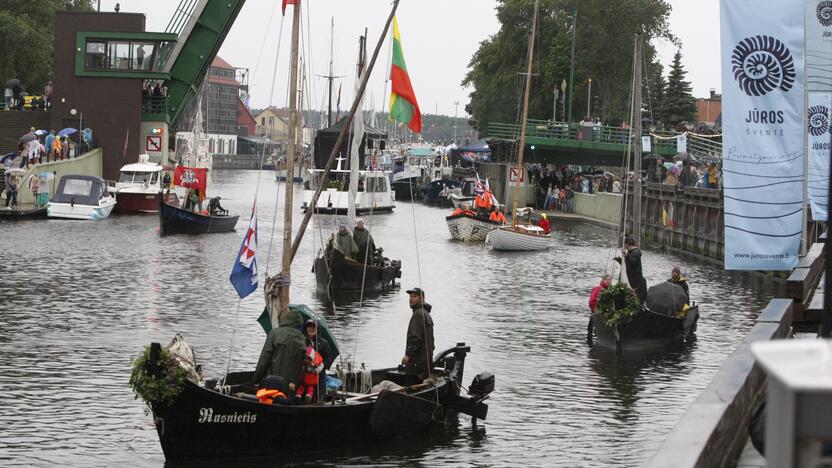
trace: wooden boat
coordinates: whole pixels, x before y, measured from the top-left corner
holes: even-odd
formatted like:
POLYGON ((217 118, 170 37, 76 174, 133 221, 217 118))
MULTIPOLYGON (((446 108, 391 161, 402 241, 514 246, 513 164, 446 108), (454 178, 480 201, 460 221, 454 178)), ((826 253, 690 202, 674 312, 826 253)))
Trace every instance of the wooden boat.
POLYGON ((113 210, 116 204, 116 199, 108 192, 106 182, 99 177, 82 175, 67 175, 61 177, 57 190, 51 201, 47 205, 47 215, 51 218, 59 218, 83 220, 99 220, 107 218, 113 210))
POLYGON ((160 200, 159 206, 160 228, 161 235, 176 234, 194 234, 233 232, 240 215, 217 215, 211 216, 207 214, 197 213, 174 206, 168 204, 160 200))
POLYGON ((548 249, 551 239, 551 234, 546 234, 544 230, 537 226, 525 224, 519 224, 515 226, 504 226, 489 232, 486 238, 486 243, 496 250, 509 251, 536 251, 548 249))
POLYGON ((692 339, 696 330, 699 314, 699 307, 695 304, 688 309, 686 315, 682 318, 653 312, 646 308, 640 313, 636 314, 630 322, 611 327, 605 323, 600 313, 593 314, 591 319, 595 337, 595 341, 599 346, 619 351, 636 350, 643 350, 661 347, 671 343, 692 339))
POLYGON ((380 291, 393 286, 395 279, 401 277, 401 262, 397 260, 390 260, 379 255, 372 259, 370 264, 366 266, 362 263, 346 257, 339 250, 327 247, 322 254, 318 256, 313 264, 313 271, 316 277, 317 289, 319 293, 332 293, 356 291, 362 291, 362 281, 364 293, 380 291))
POLYGON ((503 226, 503 223, 465 214, 446 216, 446 221, 450 233, 453 240, 458 240, 468 242, 481 242, 485 241, 487 236, 490 232, 503 226))
POLYGON ((493 388, 493 376, 489 385, 477 385, 477 377, 469 390, 470 397, 460 397, 466 355, 471 350, 462 342, 435 357, 433 367, 435 383, 423 383, 421 378, 397 368, 371 370, 372 385, 388 380, 406 388, 401 391, 385 391, 370 394, 338 393, 331 402, 305 405, 269 405, 261 403, 254 397, 255 389, 251 384, 252 372, 230 372, 222 386, 211 380, 203 386, 189 380, 185 381, 184 389, 170 406, 154 403, 151 407, 162 448, 167 462, 183 462, 280 456, 291 453, 330 449, 337 446, 374 442, 395 436, 424 431, 435 421, 441 422, 447 410, 455 410, 483 420, 487 414, 487 405, 483 402, 493 388))
POLYGON ((30 207, 23 207, 5 208, 7 209, 0 208, 0 220, 15 220, 38 219, 47 218, 47 206, 32 206, 30 207))

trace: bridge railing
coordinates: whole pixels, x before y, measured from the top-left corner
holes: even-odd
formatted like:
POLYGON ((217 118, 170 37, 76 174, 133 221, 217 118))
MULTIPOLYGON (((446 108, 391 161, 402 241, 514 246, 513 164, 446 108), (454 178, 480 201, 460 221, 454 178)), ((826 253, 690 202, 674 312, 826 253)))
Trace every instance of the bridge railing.
MULTIPOLYGON (((626 150, 631 129, 612 126, 590 126, 571 123, 529 119, 527 123, 526 134, 527 139, 541 139, 580 142, 588 144, 615 145, 621 147, 616 149, 626 150)), ((510 140, 519 140, 521 131, 521 124, 489 123, 488 132, 488 137, 510 140)), ((675 134, 668 132, 656 132, 655 135, 665 138, 654 138, 652 142, 653 151, 668 154, 674 152, 676 148, 675 134)), ((643 135, 648 136, 651 132, 644 132, 643 135)))

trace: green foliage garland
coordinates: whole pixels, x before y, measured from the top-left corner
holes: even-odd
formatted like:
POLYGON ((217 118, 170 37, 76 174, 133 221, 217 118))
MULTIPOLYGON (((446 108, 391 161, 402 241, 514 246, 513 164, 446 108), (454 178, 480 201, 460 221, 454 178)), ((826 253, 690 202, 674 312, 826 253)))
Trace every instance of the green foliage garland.
POLYGON ((162 348, 157 364, 161 372, 158 376, 147 374, 146 365, 149 358, 150 349, 148 345, 142 354, 133 361, 133 368, 129 383, 137 398, 141 397, 146 402, 168 405, 172 404, 183 389, 186 376, 185 371, 179 366, 177 361, 172 357, 167 349, 162 348))
POLYGON ((630 287, 620 282, 601 291, 598 301, 598 310, 607 326, 614 327, 621 323, 626 323, 641 311, 641 305, 639 300, 635 293, 630 287), (623 303, 623 308, 616 308, 617 302, 619 304, 623 303))

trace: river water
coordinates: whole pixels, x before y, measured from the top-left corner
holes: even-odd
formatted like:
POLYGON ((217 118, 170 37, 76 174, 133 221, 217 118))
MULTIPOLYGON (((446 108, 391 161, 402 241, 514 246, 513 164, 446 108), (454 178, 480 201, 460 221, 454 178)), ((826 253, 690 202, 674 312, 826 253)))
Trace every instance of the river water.
MULTIPOLYGON (((681 264, 689 279, 692 298, 702 306, 697 341, 684 347, 622 358, 588 347, 585 340, 589 292, 610 263, 616 233, 589 224, 556 222, 551 250, 537 253, 498 253, 484 246, 451 243, 444 220, 447 211, 401 201, 393 214, 365 217, 366 223, 386 255, 403 260, 403 286, 421 285, 433 307, 437 350, 463 340, 473 348, 466 364, 466 385, 476 372, 492 371, 498 380, 486 422, 473 427, 467 417, 438 428, 429 434, 382 444, 274 460, 274 464, 402 465, 485 465, 633 466, 645 462, 726 358, 744 338, 767 295, 753 280, 729 274, 712 265, 645 248, 643 264, 648 284, 665 280, 673 264, 681 264)), ((265 335, 256 320, 264 305, 262 293, 255 293, 240 303, 228 279, 247 222, 258 179, 257 171, 215 172, 213 187, 221 192, 224 206, 242 214, 236 234, 159 237, 156 216, 114 216, 99 222, 53 220, 0 223, 5 246, 0 252, 0 427, 0 464, 44 465, 48 464, 158 466, 165 462, 151 418, 127 386, 132 360, 151 340, 166 343, 180 331, 194 348, 207 376, 223 374, 233 336, 231 369, 254 368, 265 335)), ((336 304, 316 295, 311 265, 314 254, 339 218, 323 215, 308 231, 293 268, 292 302, 305 303, 326 316, 345 353, 374 368, 395 365, 401 359, 409 313, 404 286, 359 304, 336 304)), ((279 270, 283 199, 275 210, 276 183, 271 172, 263 172, 258 193, 260 274, 279 270), (268 257, 275 211, 279 225, 268 257)), ((303 192, 295 190, 296 207, 303 192)), ((295 226, 302 214, 295 210, 295 226)))

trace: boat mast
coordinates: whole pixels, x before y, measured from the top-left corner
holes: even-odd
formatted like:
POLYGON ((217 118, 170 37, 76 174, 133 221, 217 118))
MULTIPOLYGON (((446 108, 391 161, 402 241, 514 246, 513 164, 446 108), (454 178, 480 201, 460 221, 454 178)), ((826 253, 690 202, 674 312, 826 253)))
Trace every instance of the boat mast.
POLYGON ((643 41, 641 33, 637 33, 636 38, 634 64, 634 114, 635 118, 631 125, 634 137, 633 145, 634 169, 633 213, 632 236, 636 243, 636 245, 640 245, 641 234, 642 204, 642 179, 641 175, 642 161, 642 69, 643 41))
POLYGON ((533 14, 532 29, 529 44, 529 49, 525 89, 524 96, 519 152, 518 161, 518 179, 515 184, 513 206, 512 227, 516 227, 518 217, 517 213, 519 201, 520 189, 520 175, 524 169, 524 152, 526 137, 526 130, 528 111, 528 106, 532 73, 534 46, 539 5, 539 0, 535 0, 534 15, 533 14))
POLYGON ((292 44, 290 63, 290 87, 289 100, 290 110, 288 151, 286 162, 286 173, 287 181, 285 185, 284 219, 282 265, 278 286, 279 300, 278 308, 270 308, 270 313, 273 325, 279 323, 279 318, 285 315, 284 311, 288 311, 292 255, 292 237, 293 185, 292 180, 297 149, 298 105, 298 78, 299 44, 300 0, 294 4, 293 11, 292 44))
MULTIPOLYGON (((353 119, 352 132, 352 142, 349 155, 350 167, 349 191, 348 200, 348 222, 350 226, 354 225, 356 218, 356 200, 359 182, 360 160, 360 149, 364 136, 363 105, 363 95, 355 97, 360 101, 358 109, 358 119, 353 119)), ((356 93, 364 73, 366 57, 366 37, 367 33, 365 28, 365 35, 359 37, 359 53, 356 71, 356 93)))
POLYGON ((330 56, 329 73, 327 77, 328 81, 328 103, 327 124, 327 128, 332 127, 332 104, 333 82, 335 78, 333 70, 334 56, 334 15, 331 19, 331 33, 330 56))
MULTIPOLYGON (((361 80, 361 85, 356 95, 351 108, 341 129, 322 173, 321 180, 326 180, 330 173, 334 164, 335 159, 339 152, 350 127, 355 114, 360 105, 360 99, 363 95, 375 64, 381 47, 388 32, 398 7, 400 0, 394 0, 393 6, 391 11, 375 49, 366 71, 361 80)), ((295 256, 299 247, 307 226, 315 210, 311 208, 307 209, 298 231, 292 244, 290 260, 295 256)), ((317 206, 318 200, 322 191, 324 184, 318 184, 314 194, 308 206, 313 207, 317 206)))

